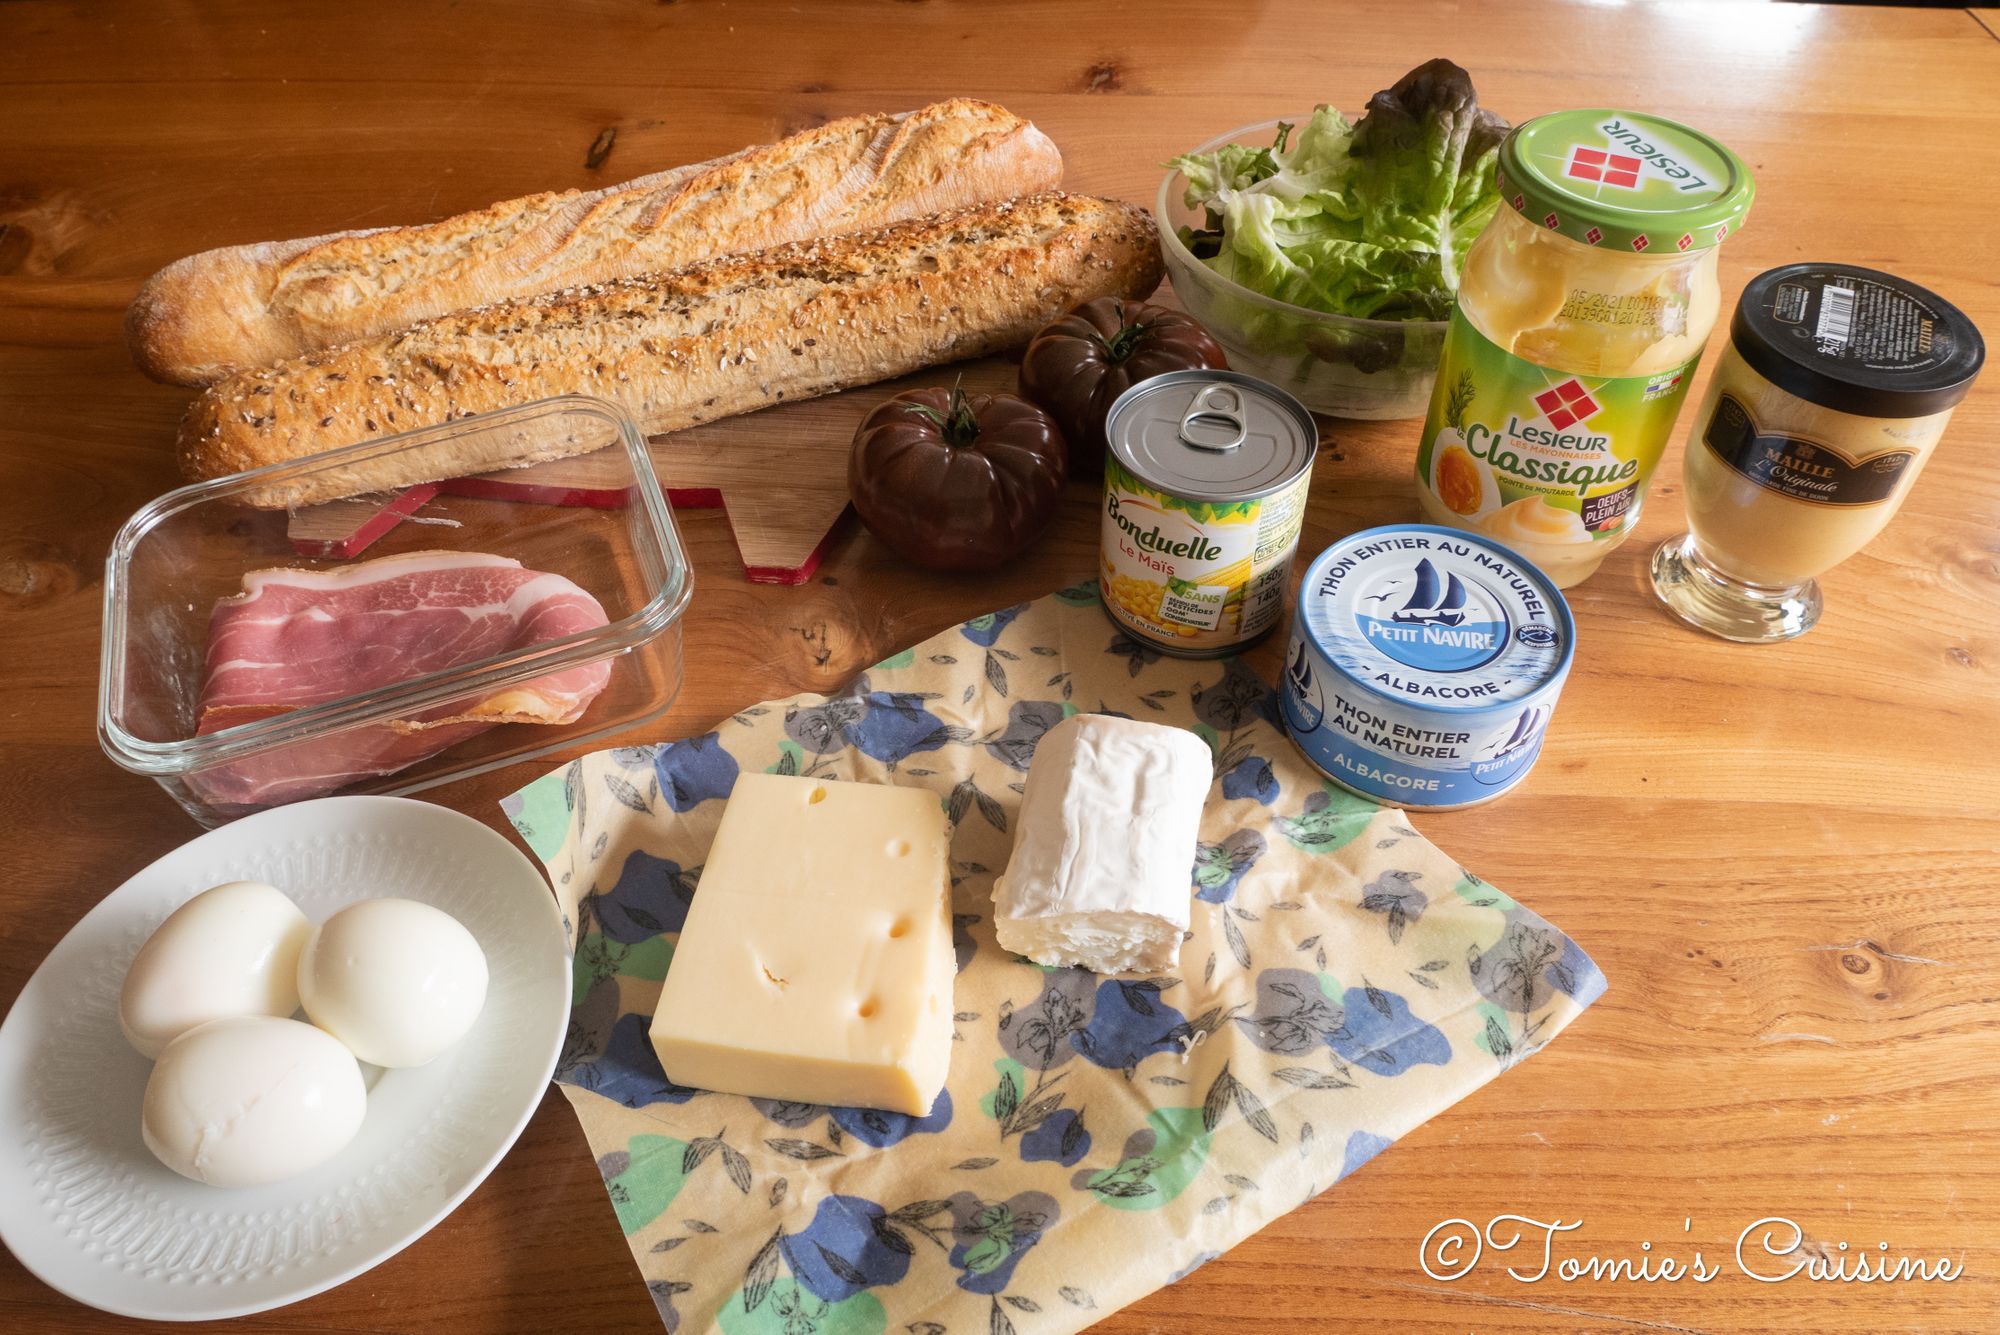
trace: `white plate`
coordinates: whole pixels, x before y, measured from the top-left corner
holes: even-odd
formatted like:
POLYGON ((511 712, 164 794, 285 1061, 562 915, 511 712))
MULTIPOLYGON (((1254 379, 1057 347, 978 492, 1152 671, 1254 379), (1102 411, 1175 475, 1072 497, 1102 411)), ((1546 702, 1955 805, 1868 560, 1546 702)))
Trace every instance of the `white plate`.
POLYGON ((0 1239, 37 1277, 80 1302, 122 1315, 169 1320, 224 1318, 265 1310, 326 1290, 369 1269, 424 1234, 473 1190, 511 1146, 544 1094, 566 1029, 572 983, 560 915, 542 874, 502 836, 466 816, 427 803, 387 797, 335 797, 273 809, 208 833, 145 868, 102 901, 49 953, 0 1027, 0 1239), (432 904, 456 916, 478 939, 491 973, 485 1009, 468 1037, 427 1067, 381 1072, 357 1138, 331 1161, 300 1177, 260 1188, 216 1189, 184 1179, 159 1164, 141 1143, 139 1110, 150 1064, 123 1042, 116 1015, 123 975, 140 946, 171 910, 208 886, 235 879, 265 880, 284 889, 315 922, 356 899, 395 895, 432 904))

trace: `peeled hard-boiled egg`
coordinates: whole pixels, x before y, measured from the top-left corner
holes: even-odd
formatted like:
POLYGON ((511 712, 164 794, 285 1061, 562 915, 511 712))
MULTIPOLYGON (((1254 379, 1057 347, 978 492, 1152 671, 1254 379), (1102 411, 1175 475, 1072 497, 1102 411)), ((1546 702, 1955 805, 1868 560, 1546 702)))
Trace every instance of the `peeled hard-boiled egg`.
POLYGON ((1531 231, 1472 249, 1461 287, 1476 292, 1480 326, 1488 338, 1509 351, 1520 332, 1540 327, 1554 319, 1565 301, 1568 287, 1562 252, 1544 243, 1539 234, 1531 231))
POLYGON ((298 961, 311 929, 310 921, 284 893, 262 882, 236 881, 209 888, 175 910, 142 946, 126 976, 120 1002, 120 1023, 128 1042, 143 1055, 156 1058, 175 1037, 206 1021, 235 1016, 290 1016, 299 1008, 298 961))
POLYGON ((163 1164, 185 1177, 219 1187, 255 1186, 293 1177, 324 1163, 350 1142, 364 1121, 367 1091, 354 1055, 335 1038, 307 1023, 269 1016, 238 1016, 201 1023, 170 1042, 161 1053, 146 1087, 142 1124, 143 1141, 163 1164))
POLYGON ((475 1022, 484 1004, 488 975, 484 955, 471 933, 452 916, 431 906, 407 899, 384 898, 362 901, 341 910, 314 929, 298 962, 298 988, 308 1016, 365 1061, 385 1067, 410 1067, 428 1063, 462 1038, 475 1022))
POLYGON ((1585 376, 1649 376, 1679 367, 1699 355, 1719 310, 1720 288, 1716 281, 1717 248, 1702 252, 1692 263, 1676 252, 1641 257, 1621 248, 1599 250, 1580 246, 1551 231, 1514 228, 1502 243, 1475 248, 1461 290, 1475 294, 1463 304, 1482 333, 1502 348, 1542 366, 1585 376), (1608 302, 1618 307, 1618 318, 1564 316, 1565 309, 1578 300, 1588 309, 1608 302))

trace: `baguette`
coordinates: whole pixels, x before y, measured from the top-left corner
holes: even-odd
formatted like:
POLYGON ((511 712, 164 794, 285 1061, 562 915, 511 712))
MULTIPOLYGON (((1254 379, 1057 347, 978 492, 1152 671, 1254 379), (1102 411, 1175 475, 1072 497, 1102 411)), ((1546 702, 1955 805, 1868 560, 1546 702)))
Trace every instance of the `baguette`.
POLYGON ((1063 168, 1057 148, 1032 124, 988 103, 957 98, 907 113, 847 117, 760 147, 594 191, 535 194, 434 223, 217 249, 183 259, 158 272, 142 288, 127 314, 127 341, 139 369, 158 380, 200 387, 228 375, 486 303, 685 266, 709 258, 830 234, 875 229, 904 219, 1055 188, 1063 168))
MULTIPOLYGON (((1103 296, 1144 297, 1160 282, 1161 259, 1152 220, 1136 205, 1082 196, 1050 193, 906 222, 875 232, 804 242, 682 269, 492 305, 231 377, 206 391, 187 410, 178 436, 182 469, 196 481, 299 458, 359 440, 425 427, 565 393, 588 393, 619 402, 652 434, 907 374, 940 362, 993 353, 1023 343, 1047 322, 1080 302, 1103 296)), ((549 439, 491 430, 273 483, 257 494, 258 504, 295 506, 589 452, 605 441, 549 439)))

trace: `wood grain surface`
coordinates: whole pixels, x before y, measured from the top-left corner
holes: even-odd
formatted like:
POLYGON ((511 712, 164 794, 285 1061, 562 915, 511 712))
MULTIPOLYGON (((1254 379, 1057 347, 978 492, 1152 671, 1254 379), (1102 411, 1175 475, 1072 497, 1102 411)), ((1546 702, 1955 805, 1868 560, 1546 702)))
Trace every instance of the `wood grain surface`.
MULTIPOLYGON (((1034 118, 1066 151, 1071 188, 1149 200, 1164 157, 1227 129, 1332 101, 1351 109, 1418 60, 1448 53, 1474 70, 1484 101, 1514 120, 1561 106, 1616 104, 1677 116, 1718 135, 1754 166, 1760 203, 1721 261, 1729 297, 1757 270, 1806 257, 1871 263, 1940 289, 2000 337, 2000 41, 1968 11, 1708 3, 1511 5, 1405 0, 1315 4, 664 3, 277 6, 236 0, 120 5, 18 0, 0 7, 0 801, 8 876, 0 900, 0 1006, 102 893, 198 831, 162 793, 103 758, 92 735, 102 558, 116 526, 175 480, 168 451, 185 394, 141 379, 119 341, 122 306, 152 269, 200 247, 434 217, 536 189, 595 186, 757 142, 837 114, 976 94, 1034 118)), ((1582 649, 1538 771, 1504 803, 1417 822, 1430 838, 1567 929, 1605 968, 1611 992, 1545 1054, 1419 1130, 1347 1182, 1176 1286, 1105 1320, 1106 1334, 1373 1330, 1986 1331, 2000 1329, 2000 914, 2000 373, 1988 373, 1887 534, 1826 579, 1826 621, 1794 644, 1751 650, 1686 632, 1653 604, 1642 573, 1650 548, 1680 527, 1680 441, 1671 447, 1637 538, 1573 595, 1582 649), (1516 1282, 1494 1258, 1449 1285, 1419 1269, 1418 1244, 1438 1221, 1510 1213, 1583 1222, 1559 1255, 1706 1257, 1724 1272, 1711 1283, 1516 1282), (1765 1215, 1790 1216, 1823 1254, 1876 1249, 1963 1263, 1956 1283, 1753 1283, 1729 1257, 1740 1230, 1765 1215)), ((451 1219, 375 1271, 309 1302, 232 1324, 237 1331, 646 1331, 659 1328, 571 1114, 552 1092, 512 1155, 451 1219)), ((849 521, 813 582, 795 589, 747 585, 721 513, 681 516, 698 572, 684 692, 657 736, 693 734, 751 700, 838 685, 859 667, 956 621, 1092 573, 1096 496, 1074 485, 1055 529, 1027 560, 993 578, 946 578, 907 570, 849 521)), ((1312 496, 1305 550, 1367 524, 1410 519, 1415 423, 1333 423, 1312 496)), ((71 1304, 0 1255, 0 1330, 137 1329, 71 1304)), ((427 794, 501 827, 495 800, 539 771, 531 765, 427 794)))

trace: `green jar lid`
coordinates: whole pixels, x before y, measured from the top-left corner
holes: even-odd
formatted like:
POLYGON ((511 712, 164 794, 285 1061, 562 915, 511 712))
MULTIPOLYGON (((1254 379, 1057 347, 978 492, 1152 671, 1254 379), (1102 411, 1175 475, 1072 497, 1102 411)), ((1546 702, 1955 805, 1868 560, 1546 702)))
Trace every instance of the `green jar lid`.
POLYGON ((1584 109, 1547 114, 1522 123, 1509 134, 1500 150, 1497 180, 1503 200, 1530 221, 1588 245, 1646 254, 1696 251, 1716 246, 1741 225, 1754 197, 1754 184, 1746 164, 1717 140, 1676 122, 1655 116, 1607 109, 1584 109))

